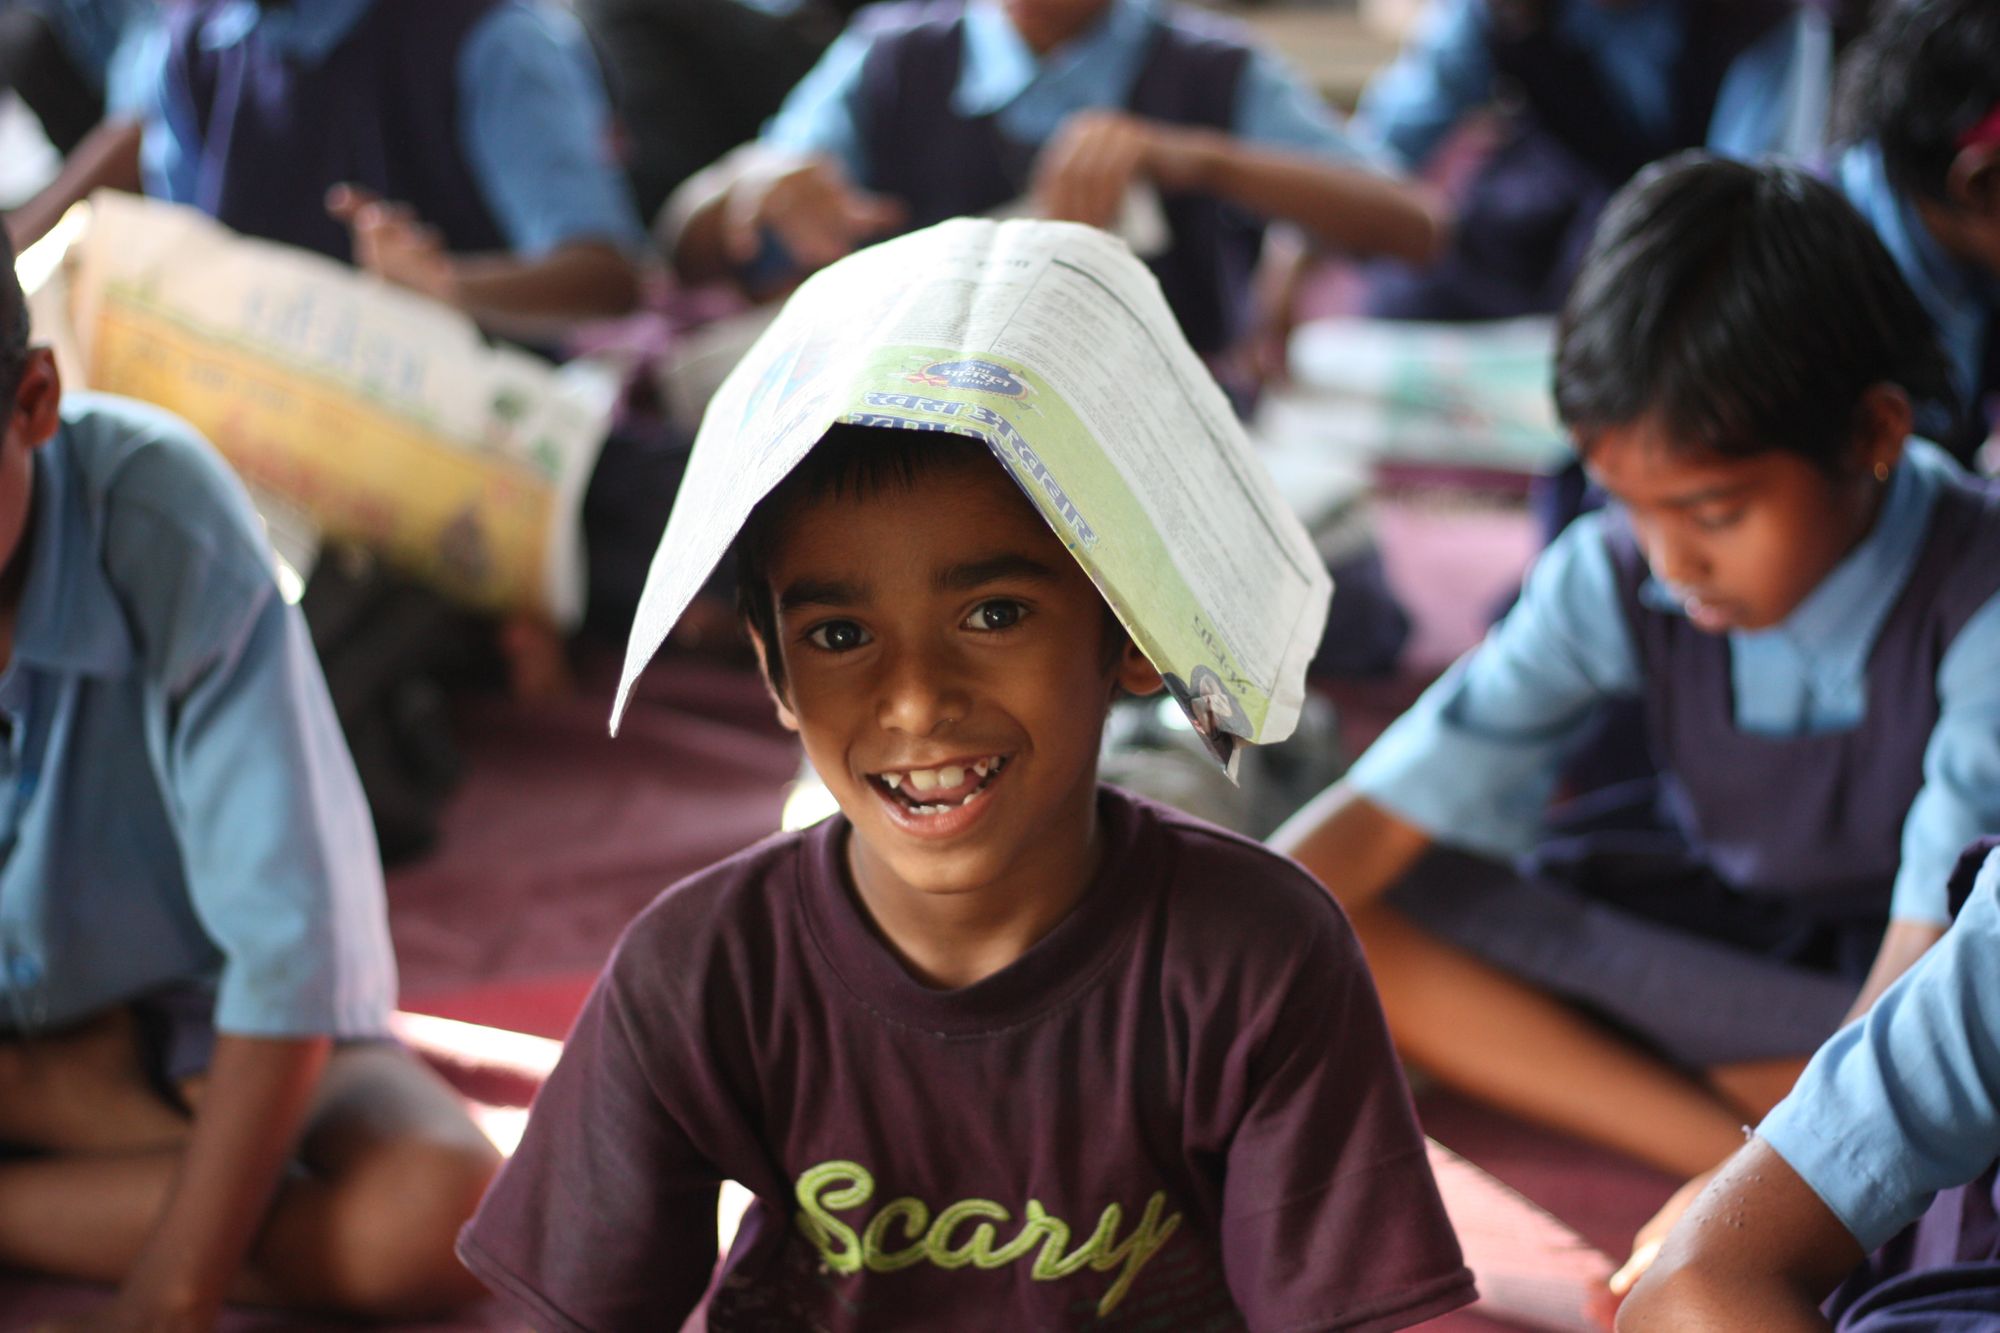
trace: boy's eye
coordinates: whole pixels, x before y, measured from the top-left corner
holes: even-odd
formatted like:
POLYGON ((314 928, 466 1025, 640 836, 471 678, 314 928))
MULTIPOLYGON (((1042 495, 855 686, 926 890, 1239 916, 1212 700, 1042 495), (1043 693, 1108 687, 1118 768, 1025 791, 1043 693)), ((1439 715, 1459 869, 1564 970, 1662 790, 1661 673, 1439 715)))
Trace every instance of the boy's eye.
POLYGON ((1020 602, 998 598, 979 603, 963 623, 964 628, 985 632, 1001 631, 1014 627, 1025 617, 1026 609, 1020 602))
POLYGON ((806 633, 807 640, 820 649, 832 652, 845 652, 863 646, 870 641, 867 633, 857 622, 842 620, 823 622, 806 633))

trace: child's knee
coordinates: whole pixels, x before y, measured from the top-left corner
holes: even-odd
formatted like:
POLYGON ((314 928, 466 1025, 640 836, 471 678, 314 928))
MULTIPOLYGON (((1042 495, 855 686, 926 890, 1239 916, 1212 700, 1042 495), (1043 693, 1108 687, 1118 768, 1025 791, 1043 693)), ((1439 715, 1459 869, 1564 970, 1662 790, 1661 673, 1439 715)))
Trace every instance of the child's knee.
POLYGON ((346 1262, 340 1264, 339 1303, 355 1312, 386 1318, 422 1317, 476 1300, 485 1293, 452 1252, 458 1230, 470 1216, 498 1168, 500 1156, 483 1138, 450 1139, 413 1139, 383 1146, 336 1184, 346 1224, 339 1229, 349 1242, 346 1262))

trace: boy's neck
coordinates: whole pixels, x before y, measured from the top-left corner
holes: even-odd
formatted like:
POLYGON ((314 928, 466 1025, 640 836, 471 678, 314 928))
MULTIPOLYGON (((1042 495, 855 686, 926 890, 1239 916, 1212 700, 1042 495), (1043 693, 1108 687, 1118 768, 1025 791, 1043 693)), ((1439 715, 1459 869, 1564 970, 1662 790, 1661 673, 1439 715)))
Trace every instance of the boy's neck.
POLYGON ((971 891, 949 893, 927 892, 904 883, 849 836, 845 859, 858 899, 879 936, 915 980, 937 990, 954 990, 975 984, 1011 966, 1068 916, 1097 878, 1103 854, 1093 781, 1085 817, 1069 828, 1049 831, 1005 876, 971 891))

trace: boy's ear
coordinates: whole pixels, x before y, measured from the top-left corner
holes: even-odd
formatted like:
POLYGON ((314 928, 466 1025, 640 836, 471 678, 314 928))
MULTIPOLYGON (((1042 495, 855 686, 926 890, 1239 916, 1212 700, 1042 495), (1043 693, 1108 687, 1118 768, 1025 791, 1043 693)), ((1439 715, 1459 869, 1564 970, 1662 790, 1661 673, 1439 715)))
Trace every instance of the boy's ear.
POLYGON ((1901 458, 1908 437, 1914 425, 1914 410, 1906 392, 1897 384, 1882 382, 1870 386, 1863 394, 1857 408, 1854 455, 1859 472, 1885 480, 1901 458))
POLYGON ((757 660, 760 676, 773 703, 780 723, 784 728, 795 733, 799 731, 798 720, 783 693, 774 682, 769 666, 768 651, 759 631, 746 620, 745 629, 757 660))
POLYGON ((60 425, 61 383, 53 352, 45 347, 31 347, 28 352, 6 428, 9 433, 18 433, 18 439, 27 448, 37 448, 53 437, 60 425))
POLYGON ((1115 687, 1133 696, 1146 696, 1157 692, 1165 687, 1159 672, 1128 635, 1118 659, 1114 679, 1115 687))

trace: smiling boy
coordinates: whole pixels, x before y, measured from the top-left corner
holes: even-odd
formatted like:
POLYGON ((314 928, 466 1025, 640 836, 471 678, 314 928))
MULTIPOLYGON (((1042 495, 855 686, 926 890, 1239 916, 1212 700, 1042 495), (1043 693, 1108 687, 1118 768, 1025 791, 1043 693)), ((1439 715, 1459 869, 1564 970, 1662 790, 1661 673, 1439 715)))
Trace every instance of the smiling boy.
POLYGON ((841 805, 839 817, 748 851, 666 892, 625 934, 539 1100, 521 1147, 460 1241, 467 1264, 542 1327, 571 1330, 676 1328, 708 1290, 708 1328, 1401 1328, 1466 1302, 1472 1287, 1441 1207, 1366 972, 1341 914, 1298 869, 1248 842, 1098 784, 1099 735, 1112 697, 1162 683, 1069 552, 982 443, 946 433, 836 425, 757 508, 737 540, 742 603, 780 713, 841 805), (737 1180, 756 1196, 712 1289, 716 1187, 737 1180))

